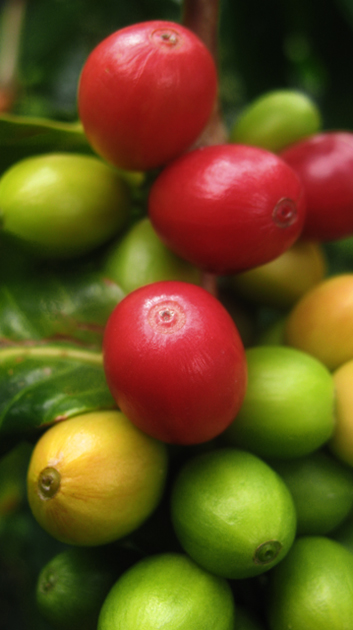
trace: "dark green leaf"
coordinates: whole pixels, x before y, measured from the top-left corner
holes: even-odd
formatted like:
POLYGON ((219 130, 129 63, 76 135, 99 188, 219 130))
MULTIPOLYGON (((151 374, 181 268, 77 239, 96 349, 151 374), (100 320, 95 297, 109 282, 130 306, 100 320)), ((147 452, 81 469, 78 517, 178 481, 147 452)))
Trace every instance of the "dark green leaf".
POLYGON ((32 155, 55 151, 86 153, 92 153, 84 133, 81 123, 77 122, 70 123, 53 121, 45 118, 28 117, 2 113, 0 117, 0 173, 19 160, 32 155))
POLYGON ((86 350, 73 345, 59 344, 40 344, 36 345, 9 346, 0 350, 0 437, 14 436, 23 437, 29 435, 35 430, 46 427, 57 421, 95 410, 112 408, 116 406, 106 383, 102 362, 102 354, 96 351, 86 350))
POLYGON ((120 287, 97 272, 76 271, 72 272, 68 271, 57 273, 49 272, 33 273, 33 276, 24 278, 14 277, 0 283, 0 343, 50 339, 69 339, 100 348, 105 324, 111 312, 124 296, 120 287))

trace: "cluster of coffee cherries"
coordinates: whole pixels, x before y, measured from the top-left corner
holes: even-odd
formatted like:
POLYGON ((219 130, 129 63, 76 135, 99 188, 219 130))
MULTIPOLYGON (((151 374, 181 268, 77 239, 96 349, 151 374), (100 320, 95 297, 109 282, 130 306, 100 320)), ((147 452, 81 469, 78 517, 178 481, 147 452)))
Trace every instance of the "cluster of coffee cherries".
MULTIPOLYGON (((272 261, 291 247, 301 235, 314 239, 339 238, 353 229, 349 170, 353 157, 352 139, 348 133, 322 134, 279 152, 239 140, 206 146, 196 144, 215 110, 218 90, 217 70, 211 54, 196 35, 182 25, 161 21, 152 21, 123 28, 101 42, 88 57, 80 78, 78 93, 79 114, 89 141, 97 153, 115 167, 136 170, 159 169, 149 192, 148 216, 157 235, 169 249, 201 270, 205 277, 239 273, 272 261), (333 173, 321 166, 324 158, 336 165, 333 173)), ((108 383, 119 406, 135 424, 153 436, 166 441, 188 444, 208 440, 222 432, 235 417, 243 399, 246 387, 246 366, 242 345, 234 325, 219 303, 200 288, 178 284, 155 284, 129 296, 114 312, 107 327, 104 345, 105 367, 108 383)), ((252 124, 245 120, 239 127, 240 133, 252 124)))
MULTIPOLYGON (((118 410, 94 417, 69 420, 63 432, 59 423, 44 434, 36 448, 28 476, 32 511, 43 516, 44 526, 63 542, 87 545, 105 544, 136 530, 152 513, 161 497, 166 476, 166 444, 178 447, 206 445, 237 425, 238 416, 244 420, 247 413, 244 401, 249 389, 249 369, 262 360, 247 354, 236 323, 217 295, 217 278, 238 276, 277 260, 298 242, 337 240, 353 233, 353 134, 346 132, 319 132, 320 118, 314 106, 302 95, 279 91, 255 104, 236 124, 227 141, 206 143, 202 140, 218 106, 218 76, 214 59, 199 37, 182 25, 164 21, 151 21, 123 28, 102 41, 90 54, 81 73, 78 89, 78 111, 87 138, 100 160, 118 171, 151 172, 146 216, 159 239, 170 251, 200 271, 201 284, 171 279, 149 283, 128 292, 111 313, 103 339, 103 361, 106 380, 118 410), (84 476, 72 445, 87 459, 85 433, 89 429, 101 453, 84 476), (68 448, 69 473, 66 487, 54 467, 65 464, 64 449, 68 448), (79 483, 84 500, 77 504, 79 483), (121 460, 117 456, 124 441, 121 460), (105 423, 108 437, 102 438, 105 423)), ((211 454, 204 468, 201 459, 181 474, 172 499, 173 521, 182 546, 199 565, 220 578, 238 579, 256 576, 278 564, 292 546, 296 533, 296 511, 289 490, 269 466, 260 460, 266 440, 260 435, 253 453, 235 449, 211 454), (235 501, 244 506, 242 528, 233 527, 235 501), (241 469, 243 473, 238 497, 235 477, 241 469), (194 500, 197 492, 210 500, 194 500)), ((315 410, 320 402, 324 411, 311 437, 287 435, 293 430, 284 428, 288 459, 314 451, 327 442, 333 429, 333 382, 327 368, 299 355, 298 362, 302 389, 297 394, 315 410)), ((113 617, 109 602, 102 612, 99 630, 110 630, 113 617)), ((285 349, 282 363, 273 398, 285 388, 285 349)), ((219 630, 233 630, 233 603, 231 612, 219 630)), ((259 417, 269 415, 266 399, 258 405, 259 417)), ((353 584, 353 561, 348 582, 353 584)), ((301 407, 293 396, 292 408, 301 407)))
MULTIPOLYGON (((148 212, 151 223, 161 239, 172 251, 209 274, 226 274, 246 270, 274 259, 294 243, 303 229, 306 208, 303 187, 295 171, 282 159, 273 153, 260 148, 234 143, 194 147, 216 108, 218 81, 214 60, 200 39, 189 30, 175 23, 154 21, 127 27, 108 37, 93 50, 81 73, 78 94, 79 114, 89 141, 100 156, 118 168, 149 170, 160 168, 149 194, 148 212)), ((203 289, 183 284, 152 285, 129 296, 112 315, 107 327, 104 345, 105 367, 108 383, 120 408, 138 426, 154 437, 176 443, 196 443, 211 439, 224 430, 235 417, 243 399, 246 387, 246 362, 240 338, 230 317, 214 297, 203 289)))

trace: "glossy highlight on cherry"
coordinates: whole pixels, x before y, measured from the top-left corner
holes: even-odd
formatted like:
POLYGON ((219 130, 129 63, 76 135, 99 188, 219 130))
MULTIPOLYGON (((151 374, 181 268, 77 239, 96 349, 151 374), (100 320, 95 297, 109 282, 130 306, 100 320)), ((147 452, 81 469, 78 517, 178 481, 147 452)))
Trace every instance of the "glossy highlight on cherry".
POLYGON ((293 224, 296 220, 297 214, 297 210, 295 202, 291 199, 285 198, 279 201, 276 205, 273 212, 273 219, 276 224, 277 225, 282 228, 286 228, 293 224))

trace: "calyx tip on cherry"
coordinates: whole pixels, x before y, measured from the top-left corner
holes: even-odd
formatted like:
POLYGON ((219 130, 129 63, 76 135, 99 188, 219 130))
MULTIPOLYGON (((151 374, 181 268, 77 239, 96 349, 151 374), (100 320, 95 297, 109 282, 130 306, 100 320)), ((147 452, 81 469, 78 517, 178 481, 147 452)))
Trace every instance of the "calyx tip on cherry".
POLYGON ((277 557, 283 547, 283 546, 279 541, 275 540, 270 540, 263 543, 256 548, 253 560, 255 564, 264 565, 272 563, 277 557))
POLYGON ((287 198, 283 198, 278 201, 273 211, 273 219, 276 225, 281 228, 286 228, 294 224, 297 219, 298 214, 297 209, 296 203, 291 199, 287 198))
POLYGON ((153 31, 151 35, 151 38, 157 45, 167 47, 165 48, 170 48, 174 47, 178 45, 181 39, 180 34, 176 30, 169 28, 160 28, 153 31))
POLYGON ((148 312, 148 321, 151 327, 160 333, 167 334, 173 333, 183 327, 186 322, 186 314, 181 304, 172 300, 162 300, 153 305, 148 312))
POLYGON ((56 495, 60 488, 61 482, 61 476, 57 469, 53 467, 49 466, 42 470, 39 476, 38 481, 38 493, 41 499, 46 500, 50 499, 56 495))

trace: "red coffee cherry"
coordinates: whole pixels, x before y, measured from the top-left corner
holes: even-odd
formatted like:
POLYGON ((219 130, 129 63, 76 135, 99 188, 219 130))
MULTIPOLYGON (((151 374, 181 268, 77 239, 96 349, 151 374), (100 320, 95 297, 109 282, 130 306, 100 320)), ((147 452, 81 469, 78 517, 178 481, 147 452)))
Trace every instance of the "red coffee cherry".
POLYGON ((205 442, 220 434, 234 420, 245 395, 247 372, 244 348, 235 324, 226 310, 218 300, 201 287, 179 281, 162 281, 141 287, 127 295, 112 312, 107 324, 103 344, 104 367, 108 385, 120 409, 139 428, 151 436, 168 443, 189 444, 205 442))
POLYGON ((302 235, 307 238, 323 241, 328 241, 342 238, 353 233, 353 133, 347 132, 327 132, 316 134, 289 147, 281 153, 281 157, 293 168, 301 179, 304 187, 307 204, 307 213, 302 235))
POLYGON ((296 241, 302 229, 305 213, 305 205, 302 185, 296 173, 278 156, 263 149, 242 145, 230 144, 206 147, 189 152, 166 167, 154 182, 149 196, 149 217, 158 235, 171 250, 192 263, 208 271, 220 274, 235 273, 266 263, 280 255, 296 241))
POLYGON ((115 32, 100 43, 90 54, 82 70, 78 90, 78 110, 88 140, 99 155, 117 167, 133 170, 145 170, 161 166, 186 150, 198 137, 208 121, 215 102, 217 90, 217 72, 212 56, 200 39, 191 31, 177 23, 165 21, 150 21, 132 25, 115 32))

